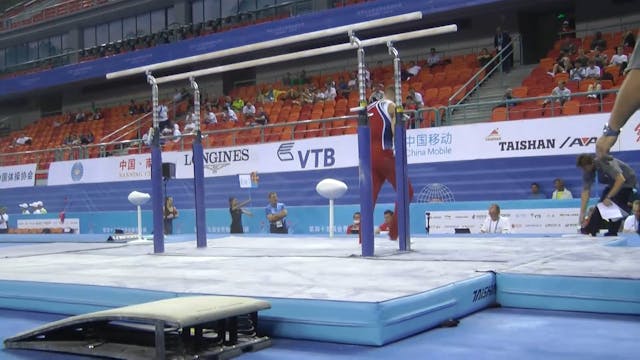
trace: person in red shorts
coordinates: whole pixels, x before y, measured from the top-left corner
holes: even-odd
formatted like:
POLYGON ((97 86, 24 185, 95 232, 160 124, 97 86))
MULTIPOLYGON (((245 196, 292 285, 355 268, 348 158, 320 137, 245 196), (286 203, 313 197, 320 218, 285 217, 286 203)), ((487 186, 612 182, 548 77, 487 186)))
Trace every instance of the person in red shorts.
MULTIPOLYGON (((367 108, 367 112, 369 117, 370 135, 372 190, 374 209, 381 188, 385 181, 389 181, 395 191, 397 190, 396 183, 394 144, 394 140, 396 105, 390 99, 394 98, 395 94, 395 90, 393 86, 389 86, 385 90, 383 99, 372 102, 367 108)), ((389 231, 389 238, 396 241, 398 237, 397 205, 396 203, 389 231)), ((413 197, 413 189, 409 180, 408 185, 408 190, 409 202, 413 197)))

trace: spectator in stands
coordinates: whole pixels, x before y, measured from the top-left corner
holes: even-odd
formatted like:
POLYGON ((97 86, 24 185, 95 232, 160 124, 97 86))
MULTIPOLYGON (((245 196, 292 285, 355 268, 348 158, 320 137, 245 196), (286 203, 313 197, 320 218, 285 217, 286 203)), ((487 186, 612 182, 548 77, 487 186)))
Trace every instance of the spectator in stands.
POLYGON ((339 75, 338 80, 337 87, 337 91, 338 95, 344 98, 348 98, 351 90, 350 91, 348 83, 344 77, 339 75))
POLYGON ((31 214, 29 210, 29 205, 25 203, 22 203, 18 205, 20 208, 21 214, 26 215, 31 214))
POLYGON ((32 138, 23 133, 22 135, 15 139, 15 144, 18 145, 32 145, 32 138))
POLYGON ((168 196, 165 199, 163 210, 164 220, 164 234, 169 235, 173 234, 173 220, 179 216, 179 212, 175 206, 173 197, 168 196))
POLYGON ((496 32, 494 36, 494 46, 497 54, 504 49, 505 49, 501 56, 504 60, 502 64, 502 70, 508 73, 513 66, 513 48, 512 41, 511 37, 508 32, 502 30, 501 27, 497 27, 496 32))
POLYGON ((327 94, 328 90, 327 90, 326 86, 319 88, 314 94, 314 101, 323 101, 327 99, 327 94))
POLYGON ((103 119, 103 115, 100 108, 96 108, 92 116, 92 120, 99 120, 103 119))
POLYGON ((489 52, 487 48, 482 48, 479 53, 477 57, 477 59, 478 63, 481 68, 483 67, 491 61, 493 57, 489 52))
POLYGON ((543 103, 543 107, 552 102, 559 102, 562 106, 566 101, 570 100, 571 90, 566 87, 565 81, 559 81, 557 86, 552 90, 551 94, 552 98, 547 98, 543 103))
POLYGON ((277 100, 276 96, 276 92, 272 85, 269 85, 266 91, 263 95, 264 95, 264 101, 267 102, 274 102, 277 100))
POLYGON ((594 83, 588 85, 587 92, 591 93, 586 97, 591 98, 597 98, 602 97, 602 94, 599 92, 603 89, 602 88, 601 80, 597 79, 594 83))
POLYGON ((249 125, 253 123, 256 115, 256 109, 254 105, 250 102, 247 102, 242 109, 242 112, 244 116, 246 125, 249 125))
MULTIPOLYGON (((582 170, 583 176, 583 189, 581 195, 581 202, 579 223, 582 223, 590 196, 592 186, 596 179, 605 187, 600 197, 600 201, 607 206, 614 204, 627 213, 631 210, 628 202, 637 183, 635 171, 627 164, 610 156, 606 158, 596 159, 594 155, 588 154, 582 154, 578 156, 576 166, 582 170)), ((598 208, 596 207, 588 223, 580 229, 583 234, 590 234, 594 236, 598 233, 603 219, 598 208)), ((613 220, 608 221, 608 231, 604 236, 616 236, 621 226, 622 220, 613 220)))
POLYGON ((405 110, 404 116, 409 118, 409 128, 413 128, 412 129, 416 128, 416 117, 415 115, 418 108, 416 104, 415 100, 411 95, 407 95, 405 99, 404 106, 404 112, 405 110))
POLYGON ((426 62, 427 60, 427 66, 429 67, 433 67, 437 65, 440 65, 442 61, 441 56, 437 53, 436 48, 431 47, 433 48, 430 48, 430 52, 427 57, 426 62))
POLYGON ((403 81, 406 81, 418 75, 421 69, 422 68, 413 61, 410 61, 407 67, 401 71, 401 77, 403 81))
POLYGON ((153 109, 153 108, 151 100, 147 100, 144 106, 144 113, 151 113, 153 109))
POLYGON ((92 144, 95 139, 94 135, 90 130, 90 132, 83 134, 80 137, 80 144, 85 145, 92 144))
POLYGON ((595 50, 598 49, 601 51, 606 49, 607 47, 607 43, 602 34, 599 30, 595 34, 595 36, 590 45, 591 50, 595 50))
POLYGON ((233 109, 233 110, 238 112, 242 111, 245 105, 245 103, 243 99, 239 97, 236 97, 233 101, 231 105, 233 109))
POLYGON ((226 106, 225 109, 222 114, 224 122, 225 121, 237 122, 238 120, 237 114, 236 113, 230 106, 226 106))
POLYGON ((314 103, 314 95, 312 91, 311 87, 307 86, 302 93, 301 99, 302 97, 302 102, 306 104, 310 104, 314 103))
POLYGON ((255 124, 264 125, 262 126, 267 125, 269 121, 267 113, 264 111, 264 107, 260 106, 257 112, 254 120, 255 124))
POLYGON ((518 101, 516 97, 513 96, 513 92, 512 88, 507 88, 504 95, 503 96, 504 105, 500 106, 509 108, 517 105, 518 101))
POLYGON ((361 214, 360 212, 355 212, 353 215, 353 222, 347 228, 346 233, 349 234, 359 234, 360 230, 360 226, 361 214))
POLYGON ((6 207, 0 207, 0 234, 4 234, 8 233, 9 224, 9 216, 6 212, 6 207))
POLYGON ((627 30, 623 36, 622 44, 623 46, 631 49, 635 48, 636 42, 636 38, 634 32, 630 30, 627 30))
POLYGON ((488 215, 481 226, 480 233, 501 233, 505 234, 512 233, 512 227, 509 218, 500 215, 500 208, 498 204, 491 204, 488 210, 488 215))
POLYGON ((623 75, 625 69, 628 64, 628 59, 627 55, 623 53, 623 47, 619 45, 616 49, 616 53, 612 56, 610 62, 609 66, 618 66, 619 68, 619 75, 623 75))
POLYGON ((349 91, 353 91, 358 89, 358 85, 357 72, 352 72, 349 80, 347 83, 347 85, 349 89, 349 91))
POLYGON ((565 187, 563 179, 557 178, 555 179, 554 180, 554 187, 555 189, 552 194, 551 199, 557 200, 572 199, 573 197, 571 192, 565 187))
POLYGON ((577 61, 575 62, 577 67, 572 68, 570 71, 570 80, 575 81, 580 81, 586 78, 586 66, 581 63, 577 61))
POLYGON ((632 205, 632 213, 625 220, 623 226, 623 232, 628 233, 640 233, 640 200, 635 200, 632 205))
POLYGON ((180 128, 178 123, 176 123, 173 125, 174 127, 172 134, 173 136, 172 142, 176 143, 180 141, 182 137, 182 132, 181 134, 180 128))
POLYGON ((637 95, 640 93, 640 46, 636 46, 625 71, 627 74, 620 88, 606 128, 604 134, 597 140, 596 149, 599 158, 605 158, 608 156, 610 149, 616 141, 621 129, 640 106, 640 96, 637 95))
POLYGON ((337 96, 337 91, 335 87, 335 83, 331 81, 332 82, 327 82, 327 84, 325 88, 325 99, 328 100, 335 100, 335 99, 337 96))
POLYGON ((137 104, 136 104, 134 99, 131 99, 130 102, 128 110, 129 115, 135 115, 137 112, 138 114, 138 108, 137 104))
POLYGON ((286 92, 285 97, 285 101, 290 99, 293 104, 301 105, 302 101, 301 98, 301 94, 299 90, 299 87, 292 87, 286 92))
POLYGON ((544 194, 540 192, 540 187, 538 183, 537 182, 533 182, 530 186, 530 193, 528 197, 530 199, 544 199, 546 198, 544 194))
POLYGON ((423 97, 421 93, 415 90, 414 86, 410 86, 409 89, 408 94, 412 97, 415 102, 417 108, 421 108, 425 106, 424 102, 423 97))
POLYGON ((159 123, 159 127, 160 131, 170 126, 170 121, 168 115, 168 108, 164 102, 163 102, 158 105, 157 111, 158 113, 157 115, 159 123))
POLYGON ((554 76, 558 74, 559 73, 570 73, 570 71, 573 67, 573 65, 570 59, 566 54, 562 53, 561 53, 553 67, 551 75, 554 76))
POLYGON ((583 47, 580 47, 576 56, 575 57, 574 63, 574 67, 586 67, 588 62, 589 58, 585 52, 583 47))
POLYGON ((596 65, 600 67, 601 68, 605 67, 608 63, 608 58, 606 54, 602 52, 599 48, 596 48, 593 52, 592 56, 592 60, 594 60, 596 65))
POLYGON ((377 234, 388 234, 393 223, 393 219, 394 213, 392 210, 388 209, 386 211, 385 209, 383 216, 384 216, 384 220, 382 224, 375 228, 374 233, 377 234))
POLYGON ((206 109, 207 114, 205 119, 205 123, 208 124, 215 124, 218 122, 217 119, 216 115, 211 106, 208 106, 206 109))
POLYGON ((83 111, 79 110, 78 111, 75 117, 75 122, 77 123, 84 122, 86 119, 85 113, 83 111))
POLYGON ((270 233, 279 233, 284 234, 288 233, 288 229, 287 218, 288 213, 286 207, 284 203, 278 201, 277 192, 271 192, 268 194, 269 202, 265 209, 266 217, 269 223, 270 229, 270 233))
POLYGON ((597 66, 595 61, 593 60, 589 60, 588 65, 585 71, 585 77, 588 79, 599 79, 601 76, 601 67, 597 66))

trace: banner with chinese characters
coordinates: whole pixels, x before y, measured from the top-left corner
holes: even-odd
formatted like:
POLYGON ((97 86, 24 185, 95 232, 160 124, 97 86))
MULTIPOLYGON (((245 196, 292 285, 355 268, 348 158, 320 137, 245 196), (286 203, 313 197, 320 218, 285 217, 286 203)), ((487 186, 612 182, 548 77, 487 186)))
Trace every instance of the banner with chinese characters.
POLYGON ((51 163, 49 168, 48 185, 58 185, 88 183, 110 182, 140 180, 147 180, 151 178, 151 159, 149 154, 141 154, 139 155, 134 155, 114 157, 55 162, 51 163))
POLYGON ((33 164, 29 164, 0 167, 0 189, 23 187, 30 187, 35 185, 36 163, 33 164))

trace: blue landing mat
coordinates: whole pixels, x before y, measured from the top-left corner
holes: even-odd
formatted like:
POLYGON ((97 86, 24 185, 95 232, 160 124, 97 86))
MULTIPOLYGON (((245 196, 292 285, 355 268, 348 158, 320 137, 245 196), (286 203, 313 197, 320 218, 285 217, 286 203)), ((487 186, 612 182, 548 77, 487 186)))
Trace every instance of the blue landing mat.
MULTIPOLYGON (((501 308, 485 310, 462 319, 456 328, 439 328, 381 347, 373 347, 275 338, 272 347, 255 353, 247 353, 240 359, 255 360, 297 360, 301 359, 328 360, 353 359, 401 359, 492 360, 564 360, 569 359, 592 360, 635 360, 640 352, 640 342, 636 340, 640 331, 640 317, 567 312, 501 308)), ((57 315, 18 311, 0 310, 0 338, 5 338, 14 334, 61 318, 57 315)), ((0 351, 0 358, 8 360, 77 360, 90 358, 42 352, 4 349, 0 351)))

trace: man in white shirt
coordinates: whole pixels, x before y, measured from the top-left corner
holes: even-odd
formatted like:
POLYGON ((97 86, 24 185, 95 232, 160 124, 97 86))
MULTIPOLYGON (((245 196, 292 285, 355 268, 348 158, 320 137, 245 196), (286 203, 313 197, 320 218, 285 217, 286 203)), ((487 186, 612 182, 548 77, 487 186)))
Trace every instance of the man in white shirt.
POLYGON ((552 99, 546 99, 543 104, 544 105, 545 105, 553 101, 556 101, 562 103, 560 104, 564 104, 565 101, 570 100, 570 98, 571 90, 565 87, 566 83, 565 81, 559 81, 558 86, 553 89, 550 95, 556 97, 552 99))
POLYGON ((610 61, 610 65, 623 65, 624 63, 628 63, 628 57, 623 52, 623 47, 620 46, 616 48, 616 52, 617 53, 612 56, 610 61))
POLYGON ((557 177, 554 181, 554 187, 555 189, 552 194, 552 199, 557 200, 572 199, 573 197, 571 192, 567 189, 565 187, 563 180, 557 177))
POLYGON ((207 111, 207 115, 205 121, 206 124, 213 124, 217 123, 217 118, 215 114, 211 108, 208 108, 207 111))
POLYGON ((624 223, 623 228, 623 232, 628 233, 640 233, 640 200, 634 200, 632 207, 632 214, 627 217, 624 223))
POLYGON ((9 217, 7 213, 6 212, 6 208, 4 207, 0 207, 0 234, 3 233, 8 233, 8 225, 9 217))
POLYGON ((588 78, 595 79, 599 79, 601 75, 601 70, 599 66, 597 66, 594 60, 590 60, 589 59, 587 68, 585 70, 585 77, 588 78))
POLYGON ((504 233, 502 234, 513 233, 509 218, 500 215, 500 209, 499 205, 495 204, 491 204, 488 210, 488 215, 485 219, 480 229, 481 233, 504 233))

